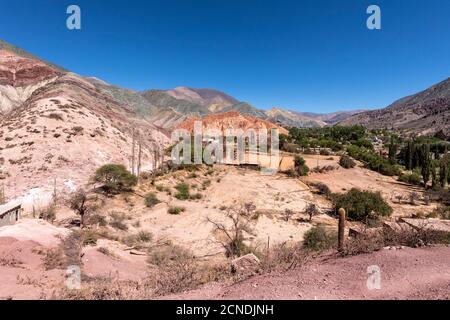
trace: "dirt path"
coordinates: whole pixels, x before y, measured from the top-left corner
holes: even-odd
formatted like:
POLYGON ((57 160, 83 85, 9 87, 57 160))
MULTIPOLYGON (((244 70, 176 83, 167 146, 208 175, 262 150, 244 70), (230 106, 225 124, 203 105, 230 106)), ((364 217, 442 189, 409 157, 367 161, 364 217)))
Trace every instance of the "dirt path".
POLYGON ((419 249, 384 250, 375 253, 343 258, 338 258, 328 255, 314 261, 298 269, 282 273, 276 273, 254 277, 245 281, 228 286, 212 284, 201 289, 172 297, 176 299, 278 299, 294 300, 310 299, 450 299, 450 247, 435 247, 419 249), (367 279, 371 276, 367 272, 367 268, 373 265, 379 266, 381 273, 381 288, 372 290, 367 289, 367 279))

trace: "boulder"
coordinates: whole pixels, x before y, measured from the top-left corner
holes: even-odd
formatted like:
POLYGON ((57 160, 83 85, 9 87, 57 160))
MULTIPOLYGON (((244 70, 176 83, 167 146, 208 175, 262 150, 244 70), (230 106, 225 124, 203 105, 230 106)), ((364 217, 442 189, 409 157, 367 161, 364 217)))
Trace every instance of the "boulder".
POLYGON ((254 274, 257 273, 260 267, 260 260, 253 254, 248 254, 243 256, 242 256, 232 260, 231 264, 231 268, 232 272, 242 276, 249 276, 254 274))

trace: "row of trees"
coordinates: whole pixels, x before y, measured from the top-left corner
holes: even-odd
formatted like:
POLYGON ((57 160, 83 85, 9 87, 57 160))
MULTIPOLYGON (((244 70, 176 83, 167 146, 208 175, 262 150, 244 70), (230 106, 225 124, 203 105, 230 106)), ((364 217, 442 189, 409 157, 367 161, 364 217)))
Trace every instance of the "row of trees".
POLYGON ((450 154, 447 154, 448 143, 417 143, 414 139, 406 142, 398 155, 398 161, 404 165, 407 170, 419 172, 423 180, 425 187, 431 181, 433 188, 437 188, 438 186, 445 188, 449 182, 450 176, 449 172, 450 166, 450 154))
POLYGON ((281 148, 287 147, 291 144, 304 148, 314 148, 316 147, 329 148, 335 151, 343 150, 345 146, 351 144, 371 149, 372 145, 367 136, 365 128, 361 126, 356 125, 354 126, 338 126, 319 128, 291 128, 289 131, 289 136, 280 135, 280 142, 281 148))

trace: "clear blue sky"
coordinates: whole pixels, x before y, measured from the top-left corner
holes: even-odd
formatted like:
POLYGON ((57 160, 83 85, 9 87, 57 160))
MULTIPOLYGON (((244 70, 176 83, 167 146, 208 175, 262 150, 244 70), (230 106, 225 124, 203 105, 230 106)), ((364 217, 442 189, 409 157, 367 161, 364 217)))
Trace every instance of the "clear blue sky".
POLYGON ((260 108, 281 107, 302 111, 325 112, 346 109, 383 107, 400 97, 417 92, 450 76, 450 0, 372 0, 311 0, 307 1, 223 0, 129 0, 125 1, 75 0, 71 1, 59 0, 0 0, 0 38, 26 49, 32 53, 82 75, 96 76, 114 84, 138 90, 184 86, 219 89, 260 108), (66 7, 71 4, 78 4, 82 11, 82 31, 69 31, 66 27, 66 7), (366 28, 366 8, 371 4, 380 5, 382 12, 382 31, 371 31, 366 28))

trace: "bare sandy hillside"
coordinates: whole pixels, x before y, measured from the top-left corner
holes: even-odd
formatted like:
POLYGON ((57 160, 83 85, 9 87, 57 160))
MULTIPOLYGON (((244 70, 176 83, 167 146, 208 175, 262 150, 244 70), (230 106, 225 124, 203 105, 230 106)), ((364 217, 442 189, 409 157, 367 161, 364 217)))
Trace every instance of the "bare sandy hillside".
POLYGON ((4 114, 0 118, 0 184, 5 185, 5 193, 9 200, 23 196, 26 204, 38 206, 47 198, 54 186, 62 192, 72 191, 87 180, 99 166, 108 163, 119 163, 130 167, 131 157, 132 131, 142 142, 142 170, 152 169, 154 151, 162 149, 168 142, 168 136, 150 123, 139 118, 125 106, 119 104, 108 96, 101 93, 88 81, 72 73, 61 74, 38 62, 8 54, 6 58, 0 61, 1 68, 9 67, 15 60, 17 70, 10 76, 4 76, 9 82, 0 86, 0 98, 9 103, 2 103, 4 114), (19 72, 22 67, 29 71, 19 72), (8 63, 3 62, 7 58, 8 63))

